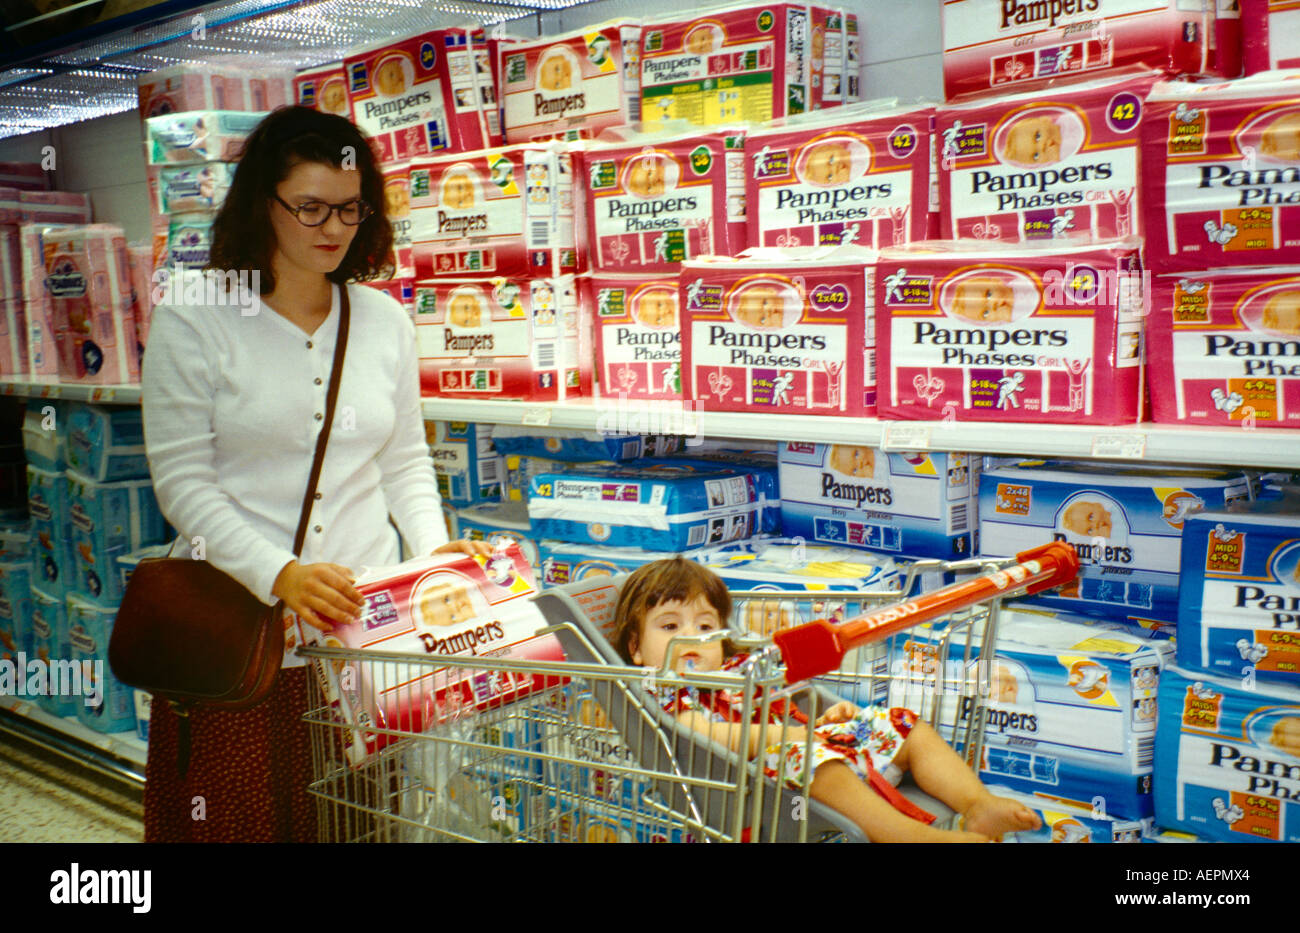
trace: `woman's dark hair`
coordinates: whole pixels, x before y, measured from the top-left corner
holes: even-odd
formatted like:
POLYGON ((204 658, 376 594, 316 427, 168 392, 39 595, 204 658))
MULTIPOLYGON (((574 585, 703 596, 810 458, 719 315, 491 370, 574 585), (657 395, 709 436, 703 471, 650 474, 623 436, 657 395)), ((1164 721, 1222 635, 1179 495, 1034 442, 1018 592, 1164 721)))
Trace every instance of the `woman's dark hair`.
POLYGON ((274 291, 275 279, 271 264, 276 243, 268 209, 278 186, 298 163, 311 162, 354 169, 361 173, 361 196, 373 211, 360 225, 345 257, 327 278, 336 284, 392 276, 392 227, 385 213, 383 181, 367 137, 351 122, 341 117, 298 106, 286 106, 269 113, 247 139, 226 199, 213 223, 209 270, 258 269, 262 295, 274 291))

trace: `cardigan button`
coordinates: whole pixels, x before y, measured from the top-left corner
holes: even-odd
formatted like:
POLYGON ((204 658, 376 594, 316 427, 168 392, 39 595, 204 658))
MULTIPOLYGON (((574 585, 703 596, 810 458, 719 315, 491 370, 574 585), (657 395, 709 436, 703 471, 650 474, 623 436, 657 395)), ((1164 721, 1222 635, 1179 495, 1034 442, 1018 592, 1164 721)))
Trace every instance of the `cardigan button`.
POLYGON ((315 420, 319 421, 323 420, 323 414, 318 412, 319 413, 315 413, 315 420))
POLYGON ((316 525, 313 530, 317 533, 321 533, 323 529, 321 525, 316 525))
POLYGON ((306 346, 308 349, 312 349, 314 345, 312 341, 308 340, 307 342, 306 340, 306 346))
POLYGON ((318 377, 314 379, 314 384, 318 386, 322 384, 322 378, 318 377))
POLYGON ((320 500, 322 498, 322 494, 320 492, 316 492, 315 494, 315 498, 316 500, 320 500))

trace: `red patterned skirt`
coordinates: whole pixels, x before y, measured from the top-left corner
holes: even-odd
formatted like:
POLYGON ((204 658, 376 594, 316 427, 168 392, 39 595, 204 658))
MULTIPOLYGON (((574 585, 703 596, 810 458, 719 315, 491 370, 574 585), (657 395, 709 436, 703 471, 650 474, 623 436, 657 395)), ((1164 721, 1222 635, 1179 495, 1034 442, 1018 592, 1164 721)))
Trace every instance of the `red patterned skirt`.
POLYGON ((317 808, 306 790, 312 778, 310 737, 302 717, 308 710, 307 668, 281 669, 269 698, 256 708, 242 712, 196 710, 191 713, 192 753, 187 775, 182 780, 177 769, 178 718, 167 702, 155 702, 152 706, 144 799, 145 842, 317 842, 317 808))

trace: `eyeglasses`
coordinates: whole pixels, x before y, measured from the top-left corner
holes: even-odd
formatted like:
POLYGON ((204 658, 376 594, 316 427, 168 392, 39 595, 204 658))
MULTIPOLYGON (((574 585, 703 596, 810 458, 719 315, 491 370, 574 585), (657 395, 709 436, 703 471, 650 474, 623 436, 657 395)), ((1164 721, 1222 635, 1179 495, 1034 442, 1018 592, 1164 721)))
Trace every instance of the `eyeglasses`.
POLYGON ((337 212, 340 220, 344 225, 355 226, 363 222, 372 212, 371 206, 360 198, 340 204, 330 204, 320 201, 308 201, 295 208, 291 206, 278 196, 273 194, 274 198, 302 224, 309 227, 316 227, 325 224, 333 213, 337 212))

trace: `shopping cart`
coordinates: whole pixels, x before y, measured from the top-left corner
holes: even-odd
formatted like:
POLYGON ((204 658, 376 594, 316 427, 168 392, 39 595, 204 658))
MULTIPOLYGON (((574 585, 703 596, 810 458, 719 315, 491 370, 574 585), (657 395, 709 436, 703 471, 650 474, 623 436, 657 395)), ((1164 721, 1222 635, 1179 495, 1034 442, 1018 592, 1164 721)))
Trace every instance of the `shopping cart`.
MULTIPOLYGON (((737 618, 754 617, 748 608, 761 603, 759 617, 793 622, 772 632, 676 637, 668 651, 729 635, 748 658, 730 671, 677 673, 669 662, 659 671, 623 664, 608 640, 622 577, 597 578, 543 591, 534 602, 548 624, 535 637, 558 639, 566 660, 555 662, 433 654, 422 656, 322 647, 299 648, 314 666, 312 711, 306 717, 312 734, 315 796, 323 841, 866 841, 857 825, 811 798, 809 770, 792 771, 787 757, 751 747, 745 755, 724 729, 706 733, 689 728, 664 709, 666 697, 726 690, 738 699, 741 723, 772 721, 766 737, 812 749, 814 721, 839 699, 910 707, 933 726, 974 766, 979 762, 999 603, 1006 598, 1059 585, 1077 574, 1078 559, 1067 545, 1050 544, 1007 560, 923 562, 909 568, 902 594, 929 572, 962 576, 964 581, 899 602, 899 590, 855 593, 736 591, 737 618), (427 685, 432 670, 439 688, 423 697, 427 709, 418 732, 356 716, 330 700, 335 682, 352 674, 369 683, 427 685), (856 611, 848 622, 800 621, 800 612, 825 609, 842 599, 856 611), (372 750, 359 762, 353 754, 363 731, 372 750), (385 665, 382 679, 364 667, 385 665)), ((913 787, 903 793, 950 825, 956 816, 913 787)))

